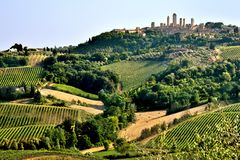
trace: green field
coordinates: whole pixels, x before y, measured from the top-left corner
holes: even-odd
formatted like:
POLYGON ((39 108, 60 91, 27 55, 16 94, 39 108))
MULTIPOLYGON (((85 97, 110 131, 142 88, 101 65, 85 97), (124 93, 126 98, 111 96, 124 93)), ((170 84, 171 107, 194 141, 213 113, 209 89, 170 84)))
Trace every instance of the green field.
POLYGON ((89 93, 86 92, 82 90, 68 85, 60 84, 56 84, 52 85, 52 87, 53 89, 69 93, 75 95, 80 96, 86 98, 88 98, 93 100, 97 100, 99 99, 98 95, 93 94, 89 93))
POLYGON ((153 74, 159 73, 159 72, 163 71, 166 67, 163 63, 156 61, 122 61, 124 62, 120 62, 108 65, 102 67, 103 70, 110 70, 116 72, 120 77, 120 81, 122 81, 123 86, 123 90, 128 90, 134 87, 136 87, 142 84, 153 74))
POLYGON ((34 85, 41 81, 41 75, 43 71, 43 69, 39 67, 33 67, 35 68, 27 67, 18 67, 14 68, 1 68, 0 71, 0 86, 20 86, 24 82, 28 85, 34 84, 32 85, 34 85))
POLYGON ((33 138, 40 138, 48 128, 52 128, 56 125, 60 124, 66 119, 70 117, 75 120, 84 121, 91 116, 83 111, 60 107, 41 106, 35 105, 27 105, 5 104, 0 104, 0 143, 2 143, 5 138, 9 140, 18 140, 16 141, 27 140, 33 138))
POLYGON ((231 60, 235 59, 239 59, 240 57, 240 46, 230 46, 226 47, 220 47, 221 52, 222 52, 221 56, 225 59, 233 59, 231 60))
POLYGON ((156 143, 157 145, 163 137, 163 142, 170 146, 175 143, 179 148, 183 148, 190 144, 190 146, 194 142, 196 134, 197 133, 201 135, 208 134, 208 135, 213 133, 216 132, 216 125, 221 123, 224 118, 225 117, 233 122, 236 117, 240 115, 240 104, 235 104, 227 107, 220 112, 221 111, 206 114, 202 116, 199 116, 183 122, 173 128, 168 130, 165 134, 164 139, 162 134, 154 140, 150 141, 147 145, 149 147, 156 147, 156 143))

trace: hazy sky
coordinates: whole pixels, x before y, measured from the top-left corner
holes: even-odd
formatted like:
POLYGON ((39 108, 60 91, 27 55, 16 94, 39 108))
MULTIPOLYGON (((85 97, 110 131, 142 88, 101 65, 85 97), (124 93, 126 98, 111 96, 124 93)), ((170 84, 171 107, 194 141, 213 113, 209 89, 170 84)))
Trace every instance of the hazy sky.
POLYGON ((150 22, 154 21, 158 24, 166 21, 166 17, 176 12, 178 17, 185 17, 188 23, 193 16, 195 19, 196 23, 211 21, 221 21, 227 24, 233 24, 240 25, 239 13, 240 7, 240 0, 0 0, 0 50, 6 49, 15 43, 21 43, 30 47, 43 47, 47 46, 51 47, 55 46, 76 45, 86 41, 90 37, 94 36, 102 32, 109 31, 115 28, 130 28, 150 26, 150 22))

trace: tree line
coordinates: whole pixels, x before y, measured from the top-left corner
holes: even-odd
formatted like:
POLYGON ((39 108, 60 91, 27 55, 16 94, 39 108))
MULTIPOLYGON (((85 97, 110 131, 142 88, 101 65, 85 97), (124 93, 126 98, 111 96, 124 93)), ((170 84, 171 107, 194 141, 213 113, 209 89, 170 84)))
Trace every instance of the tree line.
POLYGON ((99 66, 92 63, 87 60, 82 59, 81 56, 73 55, 61 55, 59 56, 46 58, 42 66, 44 67, 46 71, 44 75, 44 78, 48 81, 49 81, 62 84, 67 84, 81 89, 88 92, 96 94, 101 90, 103 90, 113 93, 116 89, 117 85, 119 81, 118 75, 110 71, 102 71, 99 66))
POLYGON ((170 113, 179 111, 184 110, 188 108, 215 101, 234 99, 239 98, 240 86, 239 80, 240 76, 240 60, 236 60, 232 61, 228 61, 218 62, 212 65, 204 67, 192 67, 189 61, 183 61, 179 64, 174 65, 169 67, 166 71, 152 76, 146 84, 131 92, 131 96, 133 97, 133 102, 135 102, 137 106, 138 111, 154 110, 158 110, 167 109, 170 113))

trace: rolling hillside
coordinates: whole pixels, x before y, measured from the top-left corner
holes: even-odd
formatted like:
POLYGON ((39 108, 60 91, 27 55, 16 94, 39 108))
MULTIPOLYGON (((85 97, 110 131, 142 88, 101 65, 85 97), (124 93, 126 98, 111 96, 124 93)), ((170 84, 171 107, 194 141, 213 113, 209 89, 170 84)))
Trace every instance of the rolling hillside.
POLYGON ((233 122, 236 118, 240 116, 240 104, 236 104, 228 106, 220 111, 217 111, 212 113, 208 113, 198 117, 190 119, 181 123, 175 127, 172 128, 165 132, 154 140, 150 141, 147 145, 149 147, 156 147, 159 142, 163 137, 163 142, 170 146, 174 144, 176 144, 176 146, 180 148, 184 148, 193 143, 195 139, 196 133, 200 134, 201 136, 205 134, 211 134, 215 132, 217 128, 216 129, 216 125, 221 123, 224 118, 226 118, 233 122))

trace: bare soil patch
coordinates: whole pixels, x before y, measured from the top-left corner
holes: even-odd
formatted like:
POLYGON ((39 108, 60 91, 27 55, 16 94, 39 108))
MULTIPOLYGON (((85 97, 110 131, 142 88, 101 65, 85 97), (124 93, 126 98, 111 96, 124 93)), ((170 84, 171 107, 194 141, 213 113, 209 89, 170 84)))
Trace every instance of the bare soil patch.
MULTIPOLYGON (((84 150, 81 150, 80 153, 83 154, 97 152, 103 151, 106 149, 102 146, 100 147, 96 147, 84 150)), ((110 144, 109 149, 112 149, 113 148, 113 144, 110 144)))
POLYGON ((76 105, 71 105, 70 107, 75 109, 79 109, 85 111, 94 115, 100 114, 103 113, 103 107, 87 107, 76 105))
POLYGON ((184 111, 169 115, 166 115, 166 111, 147 112, 136 113, 136 118, 137 118, 136 122, 130 125, 126 128, 120 131, 119 136, 128 140, 129 141, 131 141, 136 139, 139 137, 140 137, 142 130, 149 128, 149 129, 155 125, 164 123, 169 124, 173 122, 175 118, 179 119, 180 118, 187 114, 192 115, 196 115, 205 112, 207 105, 203 105, 201 106, 189 109, 184 111))
POLYGON ((58 99, 59 99, 69 102, 74 102, 72 101, 78 102, 78 101, 82 103, 86 103, 88 105, 92 107, 103 107, 103 102, 95 100, 92 100, 78 96, 63 92, 49 89, 42 89, 41 92, 41 94, 45 96, 50 95, 51 95, 57 98, 58 99))

